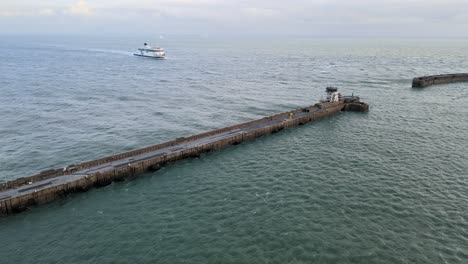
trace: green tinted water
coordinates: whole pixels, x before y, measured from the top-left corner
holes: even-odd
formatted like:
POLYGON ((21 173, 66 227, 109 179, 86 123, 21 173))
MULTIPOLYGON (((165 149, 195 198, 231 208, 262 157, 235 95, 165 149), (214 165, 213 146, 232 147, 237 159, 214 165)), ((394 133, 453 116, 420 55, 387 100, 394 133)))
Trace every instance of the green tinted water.
MULTIPOLYGON (((344 93, 356 93, 372 106, 369 113, 344 113, 304 126, 287 130, 195 159, 180 162, 140 178, 75 195, 12 217, 0 219, 0 256, 3 263, 376 263, 466 263, 468 259, 468 140, 468 94, 467 83, 435 86, 420 90, 410 88, 411 78, 422 74, 463 71, 467 67, 468 49, 465 42, 449 41, 428 41, 422 49, 417 41, 349 41, 348 46, 341 40, 286 40, 278 43, 239 41, 231 46, 230 42, 198 41, 188 47, 175 43, 172 58, 159 65, 118 53, 101 53, 79 48, 98 45, 80 42, 75 50, 64 52, 63 68, 76 66, 71 57, 77 56, 84 61, 78 77, 58 75, 56 82, 65 82, 66 91, 52 87, 44 76, 51 68, 40 69, 41 62, 30 65, 40 88, 31 84, 33 77, 5 77, 3 95, 12 99, 2 105, 5 115, 3 125, 2 170, 5 180, 25 175, 39 167, 89 159, 95 156, 150 144, 318 102, 327 83, 338 84, 344 93), (121 67, 142 67, 136 70, 111 77, 121 67), (22 167, 23 160, 29 160, 31 151, 37 152, 33 163, 22 167), (240 44, 249 56, 244 56, 236 49, 240 44), (154 67, 145 74, 137 74, 148 67, 154 67), (204 58, 196 57, 195 51, 206 54, 204 58), (20 100, 21 92, 32 100, 20 100), (49 99, 44 93, 61 96, 49 99), (93 68, 102 75, 98 81, 93 68), (33 88, 21 90, 20 84, 33 88)), ((1 51, 11 56, 10 67, 20 67, 6 46, 1 51)))

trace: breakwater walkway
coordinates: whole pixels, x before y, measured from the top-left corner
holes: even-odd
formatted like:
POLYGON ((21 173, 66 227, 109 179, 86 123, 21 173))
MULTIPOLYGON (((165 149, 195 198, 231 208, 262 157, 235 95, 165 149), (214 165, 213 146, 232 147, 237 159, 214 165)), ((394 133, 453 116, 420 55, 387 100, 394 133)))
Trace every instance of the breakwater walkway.
POLYGON ((268 134, 278 132, 285 128, 301 125, 343 111, 349 111, 368 112, 368 105, 359 101, 359 97, 354 96, 340 97, 335 99, 321 102, 311 106, 270 116, 264 118, 187 137, 179 138, 175 140, 95 160, 68 166, 63 168, 48 170, 32 176, 20 178, 15 180, 0 184, 0 216, 21 212, 32 206, 47 203, 65 196, 69 193, 86 191, 93 187, 100 187, 105 186, 115 181, 120 181, 148 172, 156 171, 168 163, 187 158, 198 157, 203 153, 221 149, 230 145, 236 145, 248 140, 268 134))
POLYGON ((441 84, 445 84, 459 82, 468 82, 468 73, 458 73, 454 74, 447 74, 437 75, 427 76, 417 77, 412 80, 412 87, 415 88, 422 88, 427 87, 433 85, 441 84))

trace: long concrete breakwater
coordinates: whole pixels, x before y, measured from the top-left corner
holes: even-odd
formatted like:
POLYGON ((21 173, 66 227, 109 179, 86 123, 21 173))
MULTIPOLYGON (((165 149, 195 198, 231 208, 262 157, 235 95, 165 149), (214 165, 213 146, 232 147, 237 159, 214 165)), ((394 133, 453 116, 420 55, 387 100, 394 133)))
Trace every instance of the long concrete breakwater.
POLYGON ((203 153, 217 150, 265 135, 278 132, 288 127, 299 126, 342 111, 368 112, 368 105, 360 101, 359 97, 353 96, 347 96, 334 101, 324 101, 311 106, 286 112, 192 136, 179 138, 175 140, 82 163, 70 165, 63 168, 47 170, 35 175, 21 178, 0 184, 0 215, 7 215, 23 211, 33 206, 47 203, 65 196, 70 193, 86 191, 93 187, 100 187, 108 185, 115 181, 120 181, 146 173, 156 171, 168 163, 187 158, 199 157, 203 153))
POLYGON ((459 82, 468 82, 468 73, 458 73, 454 74, 445 74, 439 75, 425 76, 413 78, 412 83, 412 87, 415 88, 422 88, 427 87, 433 85, 441 84, 445 84, 459 82))

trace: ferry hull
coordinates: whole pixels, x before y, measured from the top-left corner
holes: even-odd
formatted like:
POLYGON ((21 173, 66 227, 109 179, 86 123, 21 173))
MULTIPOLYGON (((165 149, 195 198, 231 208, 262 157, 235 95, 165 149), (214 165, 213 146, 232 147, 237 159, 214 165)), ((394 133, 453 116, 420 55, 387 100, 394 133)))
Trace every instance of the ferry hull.
POLYGON ((165 56, 153 56, 138 54, 135 53, 133 54, 134 56, 145 57, 157 59, 165 59, 165 56))

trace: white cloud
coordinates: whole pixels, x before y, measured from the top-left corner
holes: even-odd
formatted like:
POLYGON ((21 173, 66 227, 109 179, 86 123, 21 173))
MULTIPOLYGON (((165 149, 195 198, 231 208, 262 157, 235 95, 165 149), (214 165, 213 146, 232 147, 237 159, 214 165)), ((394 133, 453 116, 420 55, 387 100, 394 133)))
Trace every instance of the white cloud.
POLYGON ((44 9, 36 10, 26 10, 16 9, 4 10, 0 10, 0 17, 24 17, 45 16, 49 16, 56 15, 56 14, 55 10, 48 8, 44 9))
POLYGON ((0 17, 8 17, 17 16, 17 12, 5 10, 0 10, 0 17))
POLYGON ((275 10, 266 8, 258 8, 251 7, 243 9, 244 13, 248 15, 248 16, 259 17, 271 17, 275 16, 279 14, 279 12, 275 10))
POLYGON ((435 35, 459 35, 468 36, 468 31, 459 29, 468 26, 468 0, 324 0, 153 0, 6 0, 0 0, 0 19, 9 23, 0 23, 0 32, 15 30, 14 26, 41 31, 47 23, 47 30, 56 31, 70 30, 70 25, 75 26, 77 32, 87 32, 103 26, 110 30, 133 32, 134 25, 151 25, 152 30, 164 30, 164 33, 213 33, 220 32, 227 34, 238 32, 313 35, 374 35, 385 36, 397 33, 401 36, 410 36, 417 35, 421 32, 429 32, 435 35), (78 17, 91 17, 85 22, 78 17), (435 28, 431 32, 426 28, 435 28))
POLYGON ((55 10, 48 8, 44 9, 39 10, 38 15, 48 16, 55 15, 56 15, 56 14, 55 10))
POLYGON ((89 6, 85 0, 77 0, 79 1, 71 5, 68 9, 66 13, 69 14, 79 16, 89 16, 93 14, 93 11, 89 6))

